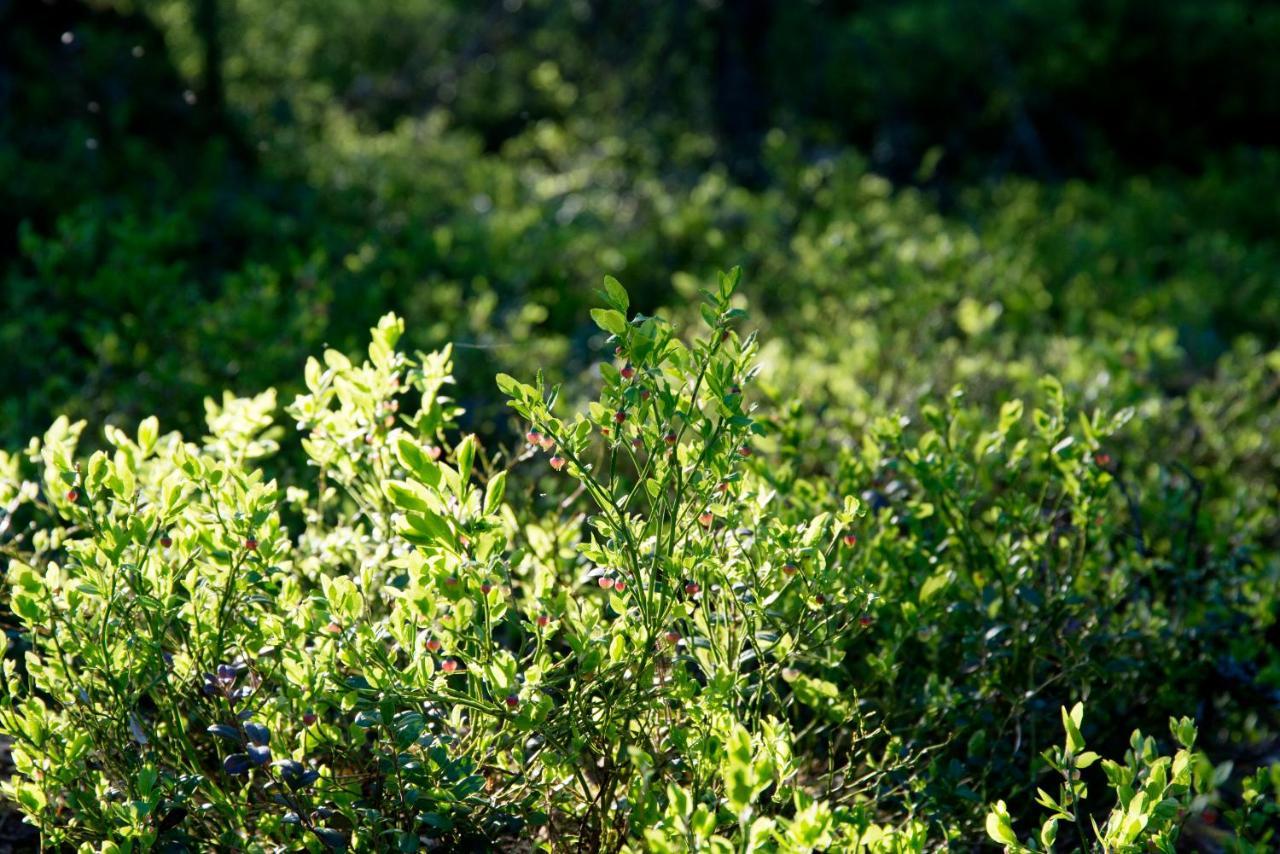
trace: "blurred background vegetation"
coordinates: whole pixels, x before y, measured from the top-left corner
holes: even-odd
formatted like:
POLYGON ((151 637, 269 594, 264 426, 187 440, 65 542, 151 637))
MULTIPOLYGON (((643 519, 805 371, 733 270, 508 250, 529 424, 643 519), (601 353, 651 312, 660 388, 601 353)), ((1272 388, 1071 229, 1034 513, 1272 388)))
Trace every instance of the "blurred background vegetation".
MULTIPOLYGON (((1151 362, 1138 383, 1182 393, 1234 347, 1273 348, 1280 328, 1277 129, 1280 125, 1280 6, 1246 0, 906 0, 626 0, 0 0, 0 432, 9 447, 42 428, 55 412, 131 423, 154 411, 172 428, 197 426, 206 394, 279 385, 288 400, 304 357, 325 343, 351 351, 388 308, 405 313, 416 346, 458 341, 462 395, 478 430, 494 412, 491 373, 540 361, 576 375, 589 361, 585 303, 603 272, 619 276, 647 309, 679 308, 709 271, 742 263, 752 301, 769 312, 777 373, 809 360, 795 375, 846 405, 901 404, 957 378, 956 356, 990 354, 992 370, 1023 352, 1041 368, 1067 369, 1046 342, 1059 335, 1067 349, 1105 349, 1151 362)), ((1095 364, 1075 360, 1076 373, 1096 384, 1095 364)))

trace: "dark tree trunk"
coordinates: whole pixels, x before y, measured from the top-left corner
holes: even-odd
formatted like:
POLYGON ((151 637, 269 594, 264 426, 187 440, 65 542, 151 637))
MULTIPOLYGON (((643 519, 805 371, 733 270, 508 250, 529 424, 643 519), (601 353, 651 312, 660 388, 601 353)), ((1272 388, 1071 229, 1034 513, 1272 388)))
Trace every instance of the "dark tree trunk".
POLYGON ((715 15, 715 93, 714 106, 717 131, 731 172, 738 180, 750 186, 759 184, 764 178, 759 157, 760 144, 770 119, 770 103, 766 70, 766 55, 768 36, 774 14, 774 0, 726 0, 715 15))
POLYGON ((225 116, 225 94, 223 78, 223 54, 220 28, 221 24, 218 0, 195 0, 196 4, 194 22, 203 46, 202 97, 206 107, 216 122, 221 124, 225 116))

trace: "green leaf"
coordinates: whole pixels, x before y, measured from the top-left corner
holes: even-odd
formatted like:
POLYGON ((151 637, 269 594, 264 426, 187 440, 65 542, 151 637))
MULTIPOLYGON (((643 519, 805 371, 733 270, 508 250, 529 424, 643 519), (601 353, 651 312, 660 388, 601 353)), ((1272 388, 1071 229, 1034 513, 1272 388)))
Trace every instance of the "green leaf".
POLYGON ((708 327, 715 328, 718 324, 718 316, 715 309, 705 303, 699 306, 699 311, 704 321, 708 327))
POLYGON ((484 502, 484 511, 486 515, 496 514, 500 509, 505 492, 507 479, 507 471, 501 471, 490 479, 486 487, 484 502))
POLYGON ((304 377, 307 388, 314 393, 319 391, 320 387, 323 370, 318 360, 313 356, 309 356, 305 364, 304 373, 304 377))
POLYGON ((150 416, 142 421, 139 426, 138 433, 138 444, 144 455, 150 455, 158 439, 159 431, 159 420, 154 416, 150 416))
POLYGON ((1042 843, 1046 851, 1051 851, 1057 836, 1057 827, 1059 819, 1056 817, 1052 817, 1045 821, 1041 828, 1040 837, 1042 843))
POLYGON ((1100 757, 1096 752, 1090 751, 1085 751, 1076 756, 1075 761, 1075 767, 1079 769, 1084 769, 1089 767, 1097 761, 1100 757))
POLYGON ((718 277, 719 295, 722 300, 726 300, 731 296, 738 286, 741 278, 741 266, 734 266, 729 271, 720 273, 718 277))
POLYGON ((1064 729, 1067 735, 1067 748, 1070 753, 1074 754, 1078 753, 1084 749, 1085 743, 1079 728, 1083 713, 1083 703, 1078 703, 1068 712, 1065 706, 1061 708, 1061 712, 1064 729))
POLYGON ((452 530, 444 518, 431 511, 424 511, 407 513, 399 530, 400 534, 409 541, 417 545, 432 545, 439 541, 443 541, 451 546, 457 545, 452 530))
POLYGON ((593 320, 600 328, 615 335, 621 336, 625 334, 626 322, 624 315, 618 311, 609 309, 592 309, 590 313, 593 320))
POLYGON ((847 720, 851 706, 845 701, 841 700, 839 690, 834 683, 800 674, 791 683, 791 688, 798 701, 822 713, 835 722, 847 720))
POLYGON ((725 756, 722 766, 722 774, 725 790, 725 797, 732 812, 741 817, 754 800, 755 792, 752 759, 753 754, 750 733, 740 724, 735 724, 729 734, 725 747, 725 756))
POLYGON ((361 598, 359 592, 349 577, 345 576, 338 576, 334 577, 322 576, 322 586, 330 612, 345 623, 353 622, 358 616, 362 608, 361 598))
POLYGON ((943 570, 929 577, 921 587, 919 595, 919 600, 921 604, 927 603, 931 598, 948 587, 953 579, 953 576, 950 570, 943 570))
POLYGON ((386 484, 385 491, 387 497, 393 504, 401 509, 426 513, 433 510, 432 494, 422 484, 408 481, 392 481, 386 484))
POLYGON ((620 661, 625 658, 627 647, 625 637, 620 633, 614 635, 609 648, 609 656, 611 661, 615 662, 620 661))
POLYGON ((1004 402, 1000 410, 998 425, 998 433, 1005 434, 1022 419, 1024 410, 1023 403, 1021 400, 1016 399, 1004 402))
POLYGON ((11 605, 14 612, 29 624, 38 624, 44 620, 44 614, 42 604, 35 598, 26 594, 14 594, 11 599, 11 605))
POLYGON ((42 812, 47 804, 47 800, 42 790, 33 784, 21 783, 15 786, 14 794, 17 801, 28 814, 36 815, 42 812))
POLYGON ((603 281, 605 288, 605 295, 611 306, 624 314, 629 309, 629 297, 625 289, 616 278, 605 274, 603 281))
POLYGON ((463 440, 457 450, 458 482, 458 489, 460 494, 470 479, 475 455, 477 448, 477 441, 474 434, 469 434, 463 440))
POLYGON ((776 826, 776 820, 765 816, 760 816, 754 820, 749 829, 747 851, 766 851, 776 826))
POLYGON ((1185 716, 1180 719, 1170 718, 1170 730, 1179 744, 1188 750, 1193 747, 1197 736, 1197 730, 1194 720, 1185 716))
POLYGON ((401 436, 396 443, 397 460, 412 474, 417 481, 433 488, 439 484, 441 477, 440 466, 428 456, 415 440, 408 436, 401 436))
POLYGON ((513 377, 505 373, 498 373, 495 378, 497 386, 502 393, 510 398, 523 397, 522 392, 525 387, 513 377))
POLYGON ((986 815, 986 832, 994 840, 1005 845, 1018 846, 1018 840, 1012 829, 1012 825, 1007 812, 1007 807, 1003 801, 999 801, 994 809, 986 815))

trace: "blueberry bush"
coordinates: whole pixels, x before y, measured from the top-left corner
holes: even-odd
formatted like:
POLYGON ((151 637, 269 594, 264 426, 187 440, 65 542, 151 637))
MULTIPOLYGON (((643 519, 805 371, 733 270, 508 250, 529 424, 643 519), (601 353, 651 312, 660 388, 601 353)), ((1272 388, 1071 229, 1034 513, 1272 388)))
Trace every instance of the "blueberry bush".
POLYGON ((1280 293, 1277 7, 1258 0, 668 2, 664 0, 308 0, 0 0, 0 755, 0 850, 860 851, 1272 851, 1280 841, 1280 293))
MULTIPOLYGON (((382 317, 361 360, 331 349, 305 363, 305 390, 283 409, 295 437, 279 424, 275 392, 205 401, 206 435, 193 441, 146 418, 131 432, 107 426, 103 450, 80 452, 86 424, 61 418, 22 452, 3 457, 8 607, 19 628, 5 662, 0 727, 12 741, 14 774, 3 789, 51 847, 107 849, 414 850, 433 846, 644 851, 924 851, 990 837, 1014 851, 1051 850, 1059 833, 1069 850, 1170 850, 1194 816, 1230 815, 1233 851, 1263 851, 1274 834, 1276 768, 1239 780, 1231 764, 1192 750, 1198 724, 1189 716, 1173 720, 1176 757, 1136 732, 1122 764, 1085 749, 1083 704, 1115 721, 1191 710, 1203 726, 1265 734, 1265 720, 1198 683, 1226 656, 1274 671, 1273 652, 1238 629, 1270 620, 1275 568, 1197 547, 1184 521, 1142 520, 1138 491, 1167 473, 1128 473, 1122 445, 1140 415, 1075 411, 1058 379, 1042 377, 1030 401, 1007 400, 991 418, 957 391, 920 407, 919 426, 905 416, 876 418, 855 445, 809 449, 805 405, 776 406, 761 385, 761 346, 739 294, 737 269, 705 287, 695 329, 632 310, 627 290, 607 276, 592 313, 600 355, 593 399, 575 402, 539 372, 496 377, 524 437, 491 446, 459 430, 451 350, 402 352, 403 320, 382 317), (1006 804, 1020 798, 1030 774, 1049 817, 1024 837, 1006 804), (308 463, 280 480, 263 472, 285 443, 297 441, 308 463), (1116 806, 1087 799, 1088 782, 1103 771, 1116 806), (1180 560, 1203 571, 1171 573, 1180 560), (1067 743, 1053 744, 1059 716, 1067 743)), ((1095 733, 1102 748, 1124 747, 1109 725, 1095 733)))

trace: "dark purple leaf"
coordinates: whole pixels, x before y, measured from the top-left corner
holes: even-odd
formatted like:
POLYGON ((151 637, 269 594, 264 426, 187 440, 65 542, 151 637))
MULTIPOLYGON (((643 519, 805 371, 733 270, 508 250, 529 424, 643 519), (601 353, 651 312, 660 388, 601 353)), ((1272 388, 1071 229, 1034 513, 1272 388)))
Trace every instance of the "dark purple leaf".
POLYGON ((290 759, 277 761, 275 764, 284 782, 292 788, 298 788, 302 777, 306 769, 301 763, 290 759))
POLYGON ((311 829, 313 832, 328 849, 336 851, 345 851, 347 847, 347 840, 344 834, 334 829, 321 827, 311 829))
POLYGON ((186 817, 188 813, 186 809, 181 807, 175 807, 167 812, 160 822, 158 828, 162 833, 178 826, 186 817))
POLYGON ((253 761, 247 753, 238 753, 228 755, 224 760, 223 765, 225 772, 231 775, 238 775, 247 773, 253 765, 253 761))

